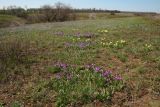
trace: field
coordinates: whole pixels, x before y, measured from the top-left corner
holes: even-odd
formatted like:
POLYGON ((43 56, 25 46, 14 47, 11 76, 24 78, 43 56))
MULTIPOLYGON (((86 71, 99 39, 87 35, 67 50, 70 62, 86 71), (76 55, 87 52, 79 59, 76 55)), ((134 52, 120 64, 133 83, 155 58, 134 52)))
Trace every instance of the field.
POLYGON ((132 17, 111 18, 105 19, 87 20, 47 23, 35 24, 9 28, 1 28, 0 31, 0 74, 0 107, 6 106, 17 107, 25 106, 28 107, 66 107, 64 106, 73 107, 118 107, 160 107, 160 29, 159 22, 149 19, 141 17, 132 16, 132 17))

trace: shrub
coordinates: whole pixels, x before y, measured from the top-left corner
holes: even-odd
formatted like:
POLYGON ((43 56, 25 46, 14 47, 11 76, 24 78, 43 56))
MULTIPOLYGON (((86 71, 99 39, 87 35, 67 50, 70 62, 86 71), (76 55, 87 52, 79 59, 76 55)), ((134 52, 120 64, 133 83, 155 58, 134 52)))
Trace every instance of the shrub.
POLYGON ((45 19, 45 20, 49 22, 58 21, 74 20, 76 19, 76 17, 72 10, 71 11, 71 7, 59 2, 54 5, 56 6, 45 5, 41 7, 42 13, 43 15, 44 13, 45 19))
POLYGON ((62 21, 69 20, 70 15, 71 11, 71 7, 68 6, 62 3, 59 2, 55 4, 55 9, 56 15, 55 19, 56 17, 56 21, 62 21))
POLYGON ((54 9, 53 10, 53 6, 47 5, 45 5, 41 7, 42 9, 42 14, 43 14, 46 21, 50 22, 55 21, 56 13, 54 9))
POLYGON ((35 23, 46 22, 46 18, 44 14, 32 14, 28 15, 27 19, 27 23, 35 23))

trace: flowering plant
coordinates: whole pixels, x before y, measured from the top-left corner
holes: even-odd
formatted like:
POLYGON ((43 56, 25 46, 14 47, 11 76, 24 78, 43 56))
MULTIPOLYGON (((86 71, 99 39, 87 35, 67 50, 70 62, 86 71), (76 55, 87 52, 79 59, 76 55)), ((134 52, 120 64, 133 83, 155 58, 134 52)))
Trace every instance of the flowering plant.
POLYGON ((108 33, 108 30, 104 29, 102 30, 98 30, 99 33, 108 33))
POLYGON ((81 103, 87 102, 85 103, 92 101, 93 99, 103 101, 109 100, 114 92, 119 90, 122 89, 123 85, 122 77, 121 77, 118 75, 113 75, 111 70, 103 70, 102 67, 97 66, 94 64, 87 65, 81 66, 76 66, 59 63, 54 66, 55 67, 60 67, 61 69, 61 71, 55 73, 55 76, 51 83, 52 83, 52 87, 57 93, 57 98, 56 102, 57 106, 62 106, 62 105, 66 106, 71 103, 74 104, 75 104, 78 102, 83 102, 81 103))

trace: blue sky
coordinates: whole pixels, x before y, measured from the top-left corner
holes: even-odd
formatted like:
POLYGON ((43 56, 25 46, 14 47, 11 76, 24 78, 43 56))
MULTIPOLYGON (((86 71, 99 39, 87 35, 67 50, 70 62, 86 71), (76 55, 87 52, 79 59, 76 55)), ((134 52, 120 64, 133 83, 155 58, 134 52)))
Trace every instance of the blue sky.
POLYGON ((68 4, 74 8, 97 8, 108 9, 115 10, 132 11, 139 11, 152 12, 156 12, 160 13, 160 0, 0 0, 0 8, 4 7, 2 6, 7 6, 14 5, 23 7, 27 6, 28 8, 31 7, 36 7, 36 8, 41 6, 45 4, 49 4, 52 5, 57 2, 59 1, 64 3, 68 4))

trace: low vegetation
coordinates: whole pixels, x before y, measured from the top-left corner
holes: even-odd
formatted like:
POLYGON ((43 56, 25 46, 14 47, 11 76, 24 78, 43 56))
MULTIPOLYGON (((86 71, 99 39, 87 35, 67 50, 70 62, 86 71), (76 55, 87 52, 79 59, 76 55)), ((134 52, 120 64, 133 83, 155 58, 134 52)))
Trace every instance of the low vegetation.
POLYGON ((71 107, 80 106, 89 107, 95 106, 99 107, 108 106, 122 106, 145 107, 159 107, 160 85, 159 86, 160 78, 160 30, 159 32, 160 27, 151 19, 146 19, 140 16, 134 16, 130 17, 127 17, 103 19, 72 21, 41 24, 34 24, 26 26, 0 29, 0 64, 1 70, 0 82, 1 80, 0 89, 0 107, 11 106, 15 107, 24 106, 44 106, 71 107))

